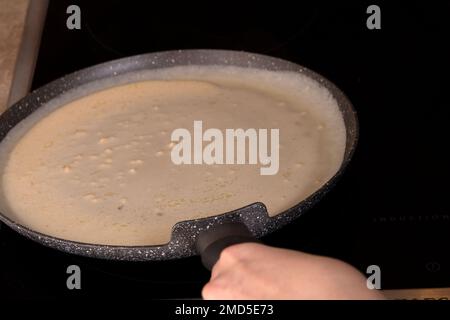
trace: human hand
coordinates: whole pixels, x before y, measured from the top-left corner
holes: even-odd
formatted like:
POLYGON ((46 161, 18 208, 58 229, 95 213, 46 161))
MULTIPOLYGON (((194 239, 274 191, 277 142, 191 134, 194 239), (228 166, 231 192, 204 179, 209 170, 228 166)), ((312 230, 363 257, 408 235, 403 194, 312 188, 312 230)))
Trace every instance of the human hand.
POLYGON ((203 288, 202 293, 203 299, 384 299, 380 291, 367 289, 366 279, 361 273, 351 266, 338 260, 290 250, 271 247, 255 243, 243 243, 231 246, 223 250, 218 261, 213 268, 210 281, 203 288))

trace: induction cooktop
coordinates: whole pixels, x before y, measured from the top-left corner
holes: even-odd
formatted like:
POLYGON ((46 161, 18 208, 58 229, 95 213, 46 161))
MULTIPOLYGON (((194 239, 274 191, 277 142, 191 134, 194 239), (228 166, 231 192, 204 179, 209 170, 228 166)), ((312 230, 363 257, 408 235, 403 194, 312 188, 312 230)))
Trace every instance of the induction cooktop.
MULTIPOLYGON (((431 6, 424 1, 412 1, 407 5, 381 4, 381 29, 370 30, 366 26, 368 1, 345 2, 297 1, 295 5, 278 3, 270 5, 238 4, 183 5, 165 6, 154 2, 50 0, 48 6, 33 76, 30 80, 32 90, 70 72, 102 62, 132 55, 166 50, 202 48, 242 50, 283 58, 313 69, 338 85, 353 102, 360 120, 360 140, 353 161, 335 188, 317 205, 300 218, 282 229, 262 239, 265 244, 336 257, 352 264, 363 272, 372 264, 380 267, 382 289, 416 289, 409 291, 389 291, 392 298, 424 298, 428 294, 420 288, 445 288, 440 291, 430 291, 429 297, 448 299, 450 283, 450 205, 448 201, 449 181, 448 125, 450 118, 447 95, 450 52, 446 43, 450 34, 445 14, 450 12, 449 3, 431 6), (77 3, 81 12, 81 29, 67 29, 67 7, 77 3)), ((202 286, 210 277, 197 257, 173 261, 151 262, 117 262, 73 256, 47 248, 26 239, 2 225, 0 229, 0 293, 16 297, 46 297, 103 295, 124 296, 136 295, 154 298, 199 298, 202 286), (67 290, 67 268, 70 264, 79 266, 82 274, 82 290, 67 290)))

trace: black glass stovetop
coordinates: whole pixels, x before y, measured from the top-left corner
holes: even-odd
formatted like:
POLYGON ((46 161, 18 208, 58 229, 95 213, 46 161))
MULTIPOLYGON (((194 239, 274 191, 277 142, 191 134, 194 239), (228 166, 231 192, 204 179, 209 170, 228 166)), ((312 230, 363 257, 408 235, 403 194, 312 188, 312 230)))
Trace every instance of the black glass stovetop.
MULTIPOLYGON (((352 162, 337 186, 316 206, 296 221, 263 239, 266 244, 337 257, 351 263, 364 272, 369 265, 380 265, 382 288, 450 287, 450 210, 448 182, 450 178, 449 131, 450 114, 447 96, 450 52, 447 43, 450 34, 446 16, 450 10, 449 3, 431 7, 424 2, 412 1, 406 5, 382 4, 382 30, 367 30, 366 23, 368 1, 342 2, 296 1, 296 6, 278 3, 267 5, 220 3, 195 7, 191 4, 162 7, 151 1, 51 1, 49 6, 33 83, 33 89, 72 71, 102 62, 131 55, 172 49, 207 48, 242 50, 270 55, 293 61, 319 72, 339 86, 349 97, 358 112, 360 123, 360 141, 352 162), (66 25, 66 7, 71 4, 80 4, 82 20, 81 30, 67 30, 66 25)), ((174 261, 137 263, 98 260, 70 255, 44 247, 24 238, 3 225, 0 229, 0 278, 9 295, 18 297, 91 295, 98 294, 118 296, 138 295, 159 298, 199 298, 201 288, 209 276, 197 257, 174 261), (66 287, 66 267, 74 264, 80 266, 82 274, 82 290, 69 291, 66 287)))

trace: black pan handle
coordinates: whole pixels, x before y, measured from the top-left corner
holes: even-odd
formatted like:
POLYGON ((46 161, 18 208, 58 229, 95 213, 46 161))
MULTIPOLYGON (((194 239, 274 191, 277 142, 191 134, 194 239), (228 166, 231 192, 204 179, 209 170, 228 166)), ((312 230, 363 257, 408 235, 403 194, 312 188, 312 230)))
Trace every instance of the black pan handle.
POLYGON ((235 244, 247 242, 259 242, 252 234, 244 224, 239 222, 227 222, 210 228, 199 235, 196 243, 197 253, 201 256, 202 264, 209 270, 211 270, 220 257, 220 254, 225 248, 235 244))

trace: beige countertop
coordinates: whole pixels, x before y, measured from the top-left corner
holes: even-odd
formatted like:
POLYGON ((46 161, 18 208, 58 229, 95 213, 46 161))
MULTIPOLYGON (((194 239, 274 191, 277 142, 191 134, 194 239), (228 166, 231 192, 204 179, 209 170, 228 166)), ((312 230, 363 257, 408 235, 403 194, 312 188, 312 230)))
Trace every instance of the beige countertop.
POLYGON ((29 2, 29 0, 0 0, 0 113, 6 109, 7 105, 7 101, 11 85, 15 63, 17 58, 24 28, 24 23, 29 2))

